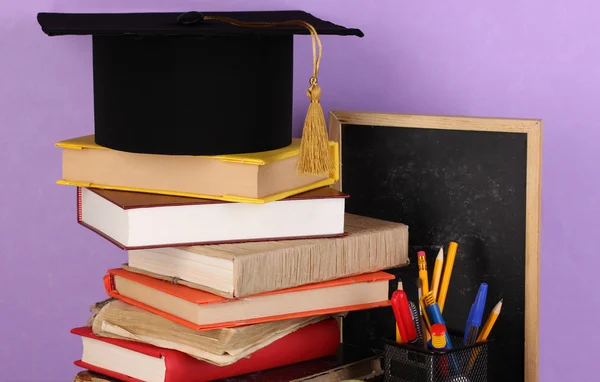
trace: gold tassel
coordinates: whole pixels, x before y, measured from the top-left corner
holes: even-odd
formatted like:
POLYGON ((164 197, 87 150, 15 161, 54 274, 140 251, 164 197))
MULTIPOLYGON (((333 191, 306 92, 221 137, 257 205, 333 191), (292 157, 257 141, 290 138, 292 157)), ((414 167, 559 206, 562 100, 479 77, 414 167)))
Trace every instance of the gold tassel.
POLYGON ((333 162, 329 146, 329 142, 327 128, 323 111, 320 102, 321 90, 317 83, 319 66, 322 54, 322 45, 316 29, 309 23, 301 20, 294 20, 279 22, 245 22, 227 17, 215 16, 203 16, 203 20, 213 20, 228 23, 239 27, 262 28, 266 28, 285 25, 295 25, 307 28, 311 35, 313 58, 313 74, 310 80, 310 86, 307 92, 310 102, 304 124, 299 157, 297 168, 298 172, 303 175, 316 175, 329 174, 333 169, 333 162))
POLYGON ((310 102, 304 124, 298 164, 298 170, 300 174, 309 174, 313 175, 326 174, 332 171, 333 167, 326 124, 323 111, 320 102, 321 89, 316 83, 316 78, 311 78, 311 85, 307 91, 310 102))

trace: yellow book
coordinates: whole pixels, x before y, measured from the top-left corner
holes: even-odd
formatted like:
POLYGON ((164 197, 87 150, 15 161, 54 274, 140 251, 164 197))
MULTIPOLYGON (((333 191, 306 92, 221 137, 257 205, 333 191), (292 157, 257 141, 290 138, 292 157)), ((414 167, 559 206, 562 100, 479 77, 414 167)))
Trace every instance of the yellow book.
POLYGON ((63 151, 62 164, 62 178, 57 184, 74 186, 182 196, 235 202, 262 203, 278 200, 303 192, 332 184, 339 179, 339 153, 337 143, 332 141, 329 145, 335 170, 331 174, 321 175, 299 175, 296 169, 301 139, 294 139, 291 145, 280 149, 256 153, 203 156, 141 154, 113 150, 95 144, 93 134, 55 143, 63 151))

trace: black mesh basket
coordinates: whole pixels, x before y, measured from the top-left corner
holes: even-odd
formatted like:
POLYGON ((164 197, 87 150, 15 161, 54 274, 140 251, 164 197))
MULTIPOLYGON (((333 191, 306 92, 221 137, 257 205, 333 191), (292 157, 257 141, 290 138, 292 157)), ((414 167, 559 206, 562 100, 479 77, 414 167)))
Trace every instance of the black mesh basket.
POLYGON ((467 346, 463 345, 463 336, 451 335, 453 349, 445 351, 431 351, 418 344, 398 344, 393 340, 385 339, 384 347, 385 371, 385 382, 487 382, 487 365, 488 341, 467 346))

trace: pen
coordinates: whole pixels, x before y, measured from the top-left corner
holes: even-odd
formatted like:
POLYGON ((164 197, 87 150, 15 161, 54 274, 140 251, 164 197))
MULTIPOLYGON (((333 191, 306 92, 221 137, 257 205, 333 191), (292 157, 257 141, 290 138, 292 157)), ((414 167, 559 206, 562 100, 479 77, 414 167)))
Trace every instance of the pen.
POLYGON ((481 323, 485 306, 486 299, 488 287, 487 283, 482 283, 479 288, 475 301, 472 305, 467 322, 465 330, 464 339, 464 344, 469 345, 475 343, 481 323))
MULTIPOLYGON (((484 326, 479 335, 476 342, 479 343, 487 340, 488 337, 501 311, 502 306, 503 302, 502 298, 496 305, 493 309, 485 323, 484 326)), ((471 357, 469 367, 469 371, 473 368, 475 361, 481 350, 481 348, 477 348, 471 357)))
POLYGON ((412 319, 414 323, 416 329, 417 335, 417 340, 421 340, 422 341, 424 340, 423 329, 421 325, 421 317, 418 310, 419 310, 417 306, 411 301, 409 301, 412 319))
POLYGON ((439 293, 437 301, 438 303, 440 312, 443 312, 447 295, 449 285, 453 268, 454 262, 456 256, 458 245, 456 242, 450 242, 448 250, 448 257, 447 257, 439 293))
POLYGON ((443 252, 443 248, 440 248, 439 252, 436 258, 433 270, 431 290, 433 291, 433 295, 437 301, 439 285, 441 277, 443 265, 444 257, 443 252))
POLYGON ((422 286, 422 291, 423 295, 427 294, 429 291, 428 273, 427 268, 426 253, 423 251, 419 251, 417 255, 418 255, 418 259, 419 279, 421 280, 422 286))

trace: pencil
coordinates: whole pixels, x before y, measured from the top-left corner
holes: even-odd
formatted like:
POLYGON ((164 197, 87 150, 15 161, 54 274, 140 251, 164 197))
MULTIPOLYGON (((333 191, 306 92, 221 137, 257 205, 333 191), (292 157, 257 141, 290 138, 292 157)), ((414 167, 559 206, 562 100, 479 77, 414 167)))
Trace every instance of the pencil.
POLYGON ((453 268, 454 262, 456 256, 458 244, 455 242, 450 242, 448 250, 448 254, 444 268, 444 272, 437 301, 441 313, 443 313, 446 298, 453 268))
POLYGON ((481 342, 487 340, 488 337, 501 311, 503 300, 500 300, 493 309, 484 325, 482 330, 477 338, 476 342, 481 342))
POLYGON ((432 276, 432 282, 431 289, 433 292, 433 296, 437 299, 438 294, 438 290, 441 277, 444 259, 443 248, 441 248, 436 258, 432 276))
MULTIPOLYGON (((486 341, 500 313, 502 307, 503 299, 501 299, 493 309, 485 323, 483 328, 477 338, 476 343, 486 341)), ((469 365, 469 372, 473 367, 476 360, 481 351, 481 348, 477 348, 473 353, 470 360, 469 365)))
POLYGON ((423 251, 418 251, 418 260, 419 278, 421 281, 422 291, 423 295, 427 294, 429 291, 428 272, 427 268, 426 253, 423 251))

